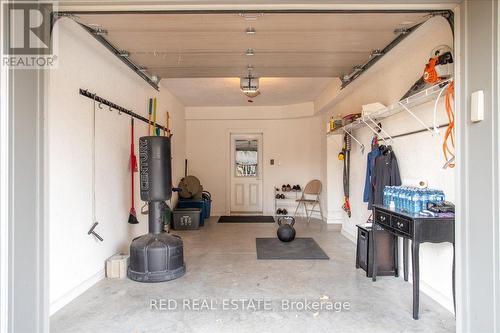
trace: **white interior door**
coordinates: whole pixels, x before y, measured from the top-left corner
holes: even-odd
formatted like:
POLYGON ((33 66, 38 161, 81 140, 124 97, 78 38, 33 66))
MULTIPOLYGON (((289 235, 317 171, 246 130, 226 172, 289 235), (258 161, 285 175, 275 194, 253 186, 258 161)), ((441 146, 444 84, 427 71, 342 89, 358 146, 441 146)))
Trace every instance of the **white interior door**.
POLYGON ((231 162, 230 166, 231 180, 231 205, 230 209, 232 214, 262 214, 263 209, 262 188, 263 181, 262 172, 262 134, 231 134, 231 162))

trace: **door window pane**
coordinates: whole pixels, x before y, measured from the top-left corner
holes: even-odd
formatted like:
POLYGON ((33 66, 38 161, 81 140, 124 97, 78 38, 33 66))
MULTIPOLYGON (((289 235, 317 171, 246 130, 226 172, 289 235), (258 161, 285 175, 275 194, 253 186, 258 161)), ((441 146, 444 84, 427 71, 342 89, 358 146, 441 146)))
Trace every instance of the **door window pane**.
POLYGON ((256 177, 258 168, 258 140, 235 140, 235 175, 238 177, 256 177))

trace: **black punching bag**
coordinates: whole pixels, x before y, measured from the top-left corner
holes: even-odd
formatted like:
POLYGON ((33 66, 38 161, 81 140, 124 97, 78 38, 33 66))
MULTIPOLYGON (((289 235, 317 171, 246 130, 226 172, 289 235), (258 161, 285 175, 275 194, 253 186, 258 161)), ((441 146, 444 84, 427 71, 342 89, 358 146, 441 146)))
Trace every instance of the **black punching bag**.
POLYGON ((146 202, 157 201, 165 201, 170 199, 172 191, 171 168, 171 143, 170 138, 159 136, 149 136, 139 138, 140 181, 140 189, 141 199, 146 202))
POLYGON ((171 166, 171 144, 170 137, 153 136, 141 137, 139 141, 140 181, 140 187, 141 199, 148 202, 149 217, 149 233, 135 238, 130 247, 130 264, 128 270, 128 275, 130 279, 141 282, 158 282, 172 280, 185 274, 185 265, 183 259, 183 243, 180 237, 169 234, 163 231, 163 225, 165 210, 165 200, 170 199, 172 191, 171 166))

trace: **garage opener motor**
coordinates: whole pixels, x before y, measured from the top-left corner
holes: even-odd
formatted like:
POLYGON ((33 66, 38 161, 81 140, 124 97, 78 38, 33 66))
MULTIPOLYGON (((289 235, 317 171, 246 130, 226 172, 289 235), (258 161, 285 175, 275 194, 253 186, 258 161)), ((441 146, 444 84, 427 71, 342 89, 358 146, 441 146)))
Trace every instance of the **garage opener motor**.
POLYGON ((161 282, 178 278, 185 274, 186 269, 183 257, 183 240, 179 237, 163 231, 164 218, 166 201, 170 199, 172 194, 171 163, 171 138, 164 136, 146 136, 139 139, 140 187, 141 200, 148 202, 149 220, 149 233, 135 238, 130 245, 130 264, 128 270, 128 277, 134 281, 143 282, 161 282))

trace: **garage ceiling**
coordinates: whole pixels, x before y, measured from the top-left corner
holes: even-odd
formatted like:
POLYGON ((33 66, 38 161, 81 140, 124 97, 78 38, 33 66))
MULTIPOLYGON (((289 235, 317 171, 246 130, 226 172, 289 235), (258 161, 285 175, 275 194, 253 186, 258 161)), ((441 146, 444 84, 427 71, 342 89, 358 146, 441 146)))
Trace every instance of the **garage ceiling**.
POLYGON ((424 13, 253 13, 241 14, 237 13, 171 14, 138 14, 126 13, 84 14, 78 13, 78 21, 92 27, 99 27, 108 31, 107 40, 118 49, 129 52, 131 61, 146 68, 149 73, 164 78, 186 78, 239 77, 247 74, 247 66, 253 66, 253 73, 259 77, 338 77, 351 71, 353 66, 361 64, 367 61, 372 50, 382 49, 395 38, 394 29, 408 27, 424 21, 428 15, 424 13), (253 49, 254 56, 245 55, 247 49, 253 49), (248 28, 254 29, 256 34, 246 34, 248 28))

